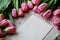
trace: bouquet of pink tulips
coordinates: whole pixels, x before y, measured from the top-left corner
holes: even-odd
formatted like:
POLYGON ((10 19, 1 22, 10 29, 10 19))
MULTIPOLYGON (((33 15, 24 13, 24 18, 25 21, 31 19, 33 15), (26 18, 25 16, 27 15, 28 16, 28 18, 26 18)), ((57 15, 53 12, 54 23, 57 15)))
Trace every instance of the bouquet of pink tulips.
MULTIPOLYGON (((5 36, 7 34, 11 35, 16 33, 16 29, 14 21, 14 19, 17 19, 19 17, 24 17, 25 13, 29 12, 29 10, 31 10, 36 13, 37 13, 42 16, 45 20, 49 20, 48 19, 52 21, 53 25, 57 27, 56 28, 60 31, 60 0, 8 0, 4 1, 4 0, 3 1, 1 0, 0 3, 0 38, 5 36)), ((58 39, 60 40, 59 37, 58 39)))

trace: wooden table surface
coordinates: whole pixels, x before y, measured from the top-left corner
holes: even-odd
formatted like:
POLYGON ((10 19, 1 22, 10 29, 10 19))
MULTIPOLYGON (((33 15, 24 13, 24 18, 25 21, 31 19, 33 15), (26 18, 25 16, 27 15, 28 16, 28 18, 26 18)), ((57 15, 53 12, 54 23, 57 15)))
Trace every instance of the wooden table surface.
MULTIPOLYGON (((15 19, 16 28, 18 29, 19 27, 17 26, 20 26, 32 15, 34 15, 45 21, 54 27, 53 28, 52 30, 51 28, 51 30, 46 36, 44 39, 45 40, 53 40, 54 36, 58 34, 59 32, 52 24, 50 21, 46 20, 45 20, 37 13, 35 13, 31 11, 27 13, 26 13, 25 17, 21 18, 15 19), (20 24, 21 25, 19 25, 19 24, 20 24)), ((6 35, 5 40, 11 40, 9 37, 11 36, 7 37, 6 35)))

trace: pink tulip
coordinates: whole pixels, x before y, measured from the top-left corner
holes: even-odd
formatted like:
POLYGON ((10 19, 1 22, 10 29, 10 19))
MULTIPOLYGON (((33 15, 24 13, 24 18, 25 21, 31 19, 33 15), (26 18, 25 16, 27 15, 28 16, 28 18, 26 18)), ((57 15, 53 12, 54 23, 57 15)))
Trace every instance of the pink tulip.
POLYGON ((16 28, 15 27, 10 20, 7 20, 9 28, 8 26, 4 31, 8 33, 9 34, 14 34, 16 32, 16 28))
POLYGON ((34 6, 33 10, 36 14, 37 13, 39 12, 38 7, 39 6, 34 6))
POLYGON ((13 34, 16 32, 16 28, 14 27, 8 27, 6 28, 5 28, 4 32, 5 32, 12 35, 13 34))
POLYGON ((17 12, 15 8, 13 8, 12 11, 12 16, 15 18, 17 18, 17 12))
POLYGON ((31 0, 34 5, 36 5, 40 4, 41 0, 31 0))
POLYGON ((58 16, 53 16, 51 19, 52 23, 57 17, 58 19, 58 16))
POLYGON ((7 20, 9 26, 11 27, 15 27, 10 20, 7 20))
POLYGON ((0 27, 3 27, 8 25, 7 19, 5 19, 0 22, 0 27))
POLYGON ((4 15, 2 14, 0 14, 0 21, 4 19, 4 15))
POLYGON ((53 22, 54 25, 56 26, 60 26, 60 19, 58 18, 56 18, 53 22))
POLYGON ((29 9, 33 9, 34 6, 33 5, 31 1, 28 1, 28 5, 29 9))
POLYGON ((52 12, 50 11, 52 10, 47 10, 43 15, 44 20, 45 19, 48 19, 50 16, 52 12))
POLYGON ((18 13, 19 18, 20 17, 23 17, 24 15, 23 11, 20 7, 18 13))
POLYGON ((38 11, 39 9, 40 13, 46 9, 47 5, 47 3, 43 3, 38 6, 38 11))
POLYGON ((60 9, 56 9, 53 13, 54 16, 60 16, 60 9))
POLYGON ((22 3, 21 6, 21 7, 24 12, 28 12, 29 9, 27 4, 26 3, 22 3))

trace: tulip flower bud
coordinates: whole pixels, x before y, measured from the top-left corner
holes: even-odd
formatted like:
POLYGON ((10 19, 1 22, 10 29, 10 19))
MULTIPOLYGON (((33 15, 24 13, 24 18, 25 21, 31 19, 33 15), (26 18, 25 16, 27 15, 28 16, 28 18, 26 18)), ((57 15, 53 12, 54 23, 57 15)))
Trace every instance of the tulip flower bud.
POLYGON ((31 1, 28 1, 28 5, 29 9, 33 9, 33 5, 31 1))
POLYGON ((12 35, 13 34, 16 32, 16 28, 14 27, 8 27, 4 29, 4 33, 5 32, 12 35))
POLYGON ((23 17, 24 15, 23 11, 20 7, 18 13, 19 18, 20 17, 23 17))
POLYGON ((4 19, 4 15, 2 14, 0 14, 0 21, 4 19))
POLYGON ((52 10, 48 10, 43 14, 43 18, 48 19, 50 16, 52 12, 50 11, 52 10))
POLYGON ((56 9, 53 13, 54 16, 60 16, 60 9, 56 9))
POLYGON ((12 9, 12 14, 13 18, 17 18, 17 12, 15 8, 12 9))
POLYGON ((10 20, 7 20, 9 26, 11 27, 15 27, 10 20))
POLYGON ((38 7, 39 6, 35 6, 33 9, 34 12, 37 13, 39 12, 38 7))
POLYGON ((7 20, 7 21, 9 25, 9 27, 7 27, 4 31, 8 33, 9 34, 14 34, 16 32, 16 28, 15 27, 10 20, 7 20))
POLYGON ((58 16, 53 16, 51 19, 52 23, 57 17, 58 19, 58 16))
POLYGON ((31 0, 34 5, 38 5, 41 1, 42 0, 31 0))
POLYGON ((5 19, 0 22, 0 27, 4 27, 7 26, 8 22, 7 23, 7 19, 5 19))
POLYGON ((3 35, 2 30, 0 28, 0 39, 3 35))
POLYGON ((45 10, 47 6, 47 3, 43 3, 38 6, 38 10, 41 12, 45 10))
POLYGON ((22 3, 21 6, 21 7, 24 12, 28 12, 28 8, 29 9, 27 4, 26 3, 22 3))
POLYGON ((60 26, 60 19, 58 18, 56 18, 53 22, 54 25, 56 26, 60 26))

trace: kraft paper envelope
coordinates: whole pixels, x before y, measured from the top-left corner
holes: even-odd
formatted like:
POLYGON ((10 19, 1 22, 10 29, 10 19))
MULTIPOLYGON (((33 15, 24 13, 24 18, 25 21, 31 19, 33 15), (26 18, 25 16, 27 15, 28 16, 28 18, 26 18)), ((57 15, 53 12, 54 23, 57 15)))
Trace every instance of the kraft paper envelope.
POLYGON ((44 21, 37 17, 33 15, 21 26, 18 26, 21 28, 18 28, 17 33, 19 33, 15 36, 13 36, 12 35, 11 40, 42 40, 53 27, 44 21))

